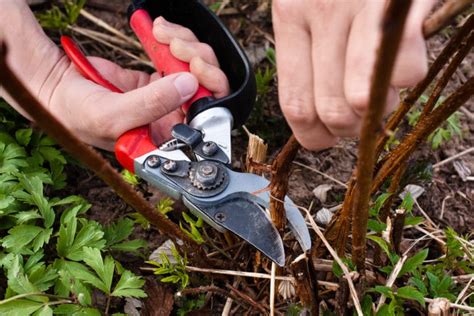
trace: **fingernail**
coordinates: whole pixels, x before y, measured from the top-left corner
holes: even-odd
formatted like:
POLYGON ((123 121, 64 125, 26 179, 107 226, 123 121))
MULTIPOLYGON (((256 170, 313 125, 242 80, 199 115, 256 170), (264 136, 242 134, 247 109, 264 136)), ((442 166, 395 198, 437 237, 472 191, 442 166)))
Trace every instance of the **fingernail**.
POLYGON ((174 84, 179 94, 184 98, 188 97, 192 95, 196 92, 197 88, 197 82, 193 75, 192 75, 188 73, 185 73, 180 75, 174 80, 174 84))

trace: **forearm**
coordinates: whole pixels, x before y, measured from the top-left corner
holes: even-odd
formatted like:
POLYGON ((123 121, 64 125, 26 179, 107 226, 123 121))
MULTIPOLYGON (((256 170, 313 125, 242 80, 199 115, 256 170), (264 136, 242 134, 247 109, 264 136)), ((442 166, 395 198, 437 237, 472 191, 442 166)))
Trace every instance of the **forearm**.
MULTIPOLYGON (((24 0, 0 0, 0 40, 6 43, 8 49, 7 62, 12 69, 23 82, 28 89, 40 100, 42 104, 48 105, 55 87, 66 70, 69 66, 69 62, 61 51, 45 34, 41 28, 24 0)), ((25 114, 22 110, 1 87, 0 82, 0 97, 4 98, 16 108, 20 113, 25 114)))

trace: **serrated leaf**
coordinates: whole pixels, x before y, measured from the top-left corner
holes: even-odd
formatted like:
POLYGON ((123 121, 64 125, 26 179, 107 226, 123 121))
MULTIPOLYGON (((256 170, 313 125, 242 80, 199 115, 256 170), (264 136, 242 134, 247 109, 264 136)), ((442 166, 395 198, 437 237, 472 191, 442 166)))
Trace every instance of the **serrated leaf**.
POLYGON ((144 284, 144 280, 127 270, 125 270, 122 274, 120 279, 116 286, 111 295, 119 297, 138 297, 136 298, 146 297, 146 295, 142 288, 144 284))
POLYGON ((57 161, 63 164, 66 164, 66 161, 64 157, 60 151, 54 147, 48 146, 42 146, 38 148, 39 153, 43 156, 46 161, 51 162, 57 161))
POLYGON ((33 316, 51 316, 53 315, 53 311, 49 305, 46 305, 44 306, 38 310, 34 312, 33 316))
POLYGON ((400 288, 399 288, 396 295, 399 297, 406 299, 412 300, 416 300, 418 302, 423 306, 425 305, 425 301, 422 293, 418 291, 418 290, 411 286, 405 286, 400 288))
POLYGON ((71 288, 68 290, 75 290, 72 280, 77 279, 89 284, 107 294, 107 289, 105 284, 91 271, 84 265, 80 263, 76 262, 67 261, 63 260, 61 263, 61 267, 65 270, 60 271, 63 283, 68 284, 71 288), (67 271, 66 275, 63 271, 67 271))
POLYGON ((6 144, 0 141, 0 173, 11 173, 19 170, 19 168, 28 166, 28 165, 25 159, 26 155, 25 149, 14 143, 6 144))
POLYGON ((379 212, 381 208, 385 203, 386 201, 391 195, 390 193, 384 193, 380 195, 379 195, 376 200, 374 205, 371 207, 369 211, 371 216, 376 216, 379 212))
POLYGON ((106 246, 108 247, 116 244, 128 238, 133 230, 134 222, 127 218, 122 218, 116 222, 109 225, 104 228, 104 239, 107 241, 106 246))
POLYGON ((25 299, 20 299, 7 302, 2 304, 2 301, 0 301, 0 315, 17 316, 30 315, 43 306, 43 303, 29 300, 25 299))
POLYGON ((37 226, 29 225, 19 225, 14 227, 8 231, 9 235, 3 238, 2 245, 5 248, 14 253, 22 253, 31 254, 32 252, 28 250, 27 246, 43 231, 43 228, 37 226))
POLYGON ((84 255, 84 259, 83 257, 84 262, 94 270, 105 286, 105 293, 110 295, 111 290, 113 277, 114 273, 114 262, 111 256, 107 256, 103 261, 100 250, 96 248, 84 247, 83 249, 84 255))
POLYGON ((399 276, 401 276, 407 273, 411 273, 417 269, 424 261, 427 258, 429 250, 425 248, 425 250, 419 252, 413 256, 406 260, 406 261, 403 265, 402 269, 400 271, 399 276))
POLYGON ((20 145, 25 146, 29 144, 33 131, 31 128, 26 128, 28 129, 19 129, 15 132, 15 136, 16 140, 20 145))

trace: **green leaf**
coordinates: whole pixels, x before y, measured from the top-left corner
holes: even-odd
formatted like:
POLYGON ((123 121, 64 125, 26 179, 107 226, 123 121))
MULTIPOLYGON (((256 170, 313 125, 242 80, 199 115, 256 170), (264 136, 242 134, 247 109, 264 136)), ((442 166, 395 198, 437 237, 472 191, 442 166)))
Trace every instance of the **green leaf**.
POLYGON ((15 133, 15 137, 19 145, 25 146, 29 144, 33 131, 31 128, 26 128, 28 129, 18 129, 15 133))
POLYGON ((19 225, 14 227, 8 231, 9 235, 3 238, 2 246, 8 250, 13 253, 31 254, 32 252, 28 250, 27 246, 43 231, 43 228, 31 225, 19 225))
POLYGON ((402 276, 407 273, 411 273, 415 271, 424 261, 427 258, 429 250, 428 249, 424 249, 424 250, 419 252, 413 256, 406 260, 406 261, 403 265, 402 269, 400 271, 399 276, 402 276))
POLYGON ((368 235, 367 238, 375 242, 386 254, 390 256, 391 253, 390 250, 389 246, 385 240, 380 237, 373 235, 368 235))
POLYGON ((386 296, 387 297, 391 298, 393 297, 393 293, 391 288, 386 286, 375 286, 375 287, 370 290, 376 292, 377 292, 386 296))
POLYGON ((389 193, 384 193, 380 195, 379 195, 376 200, 374 206, 372 206, 369 211, 369 212, 371 216, 377 216, 381 208, 385 203, 388 198, 393 194, 389 193))
POLYGON ((410 226, 408 225, 414 226, 418 225, 424 222, 425 219, 423 217, 407 216, 406 215, 404 222, 404 226, 410 226))
POLYGON ((380 220, 369 219, 368 222, 368 228, 371 232, 372 231, 380 233, 382 232, 386 229, 387 225, 386 224, 379 221, 380 220))
POLYGON ((127 252, 135 252, 141 248, 143 248, 147 246, 147 242, 144 240, 140 239, 137 239, 133 240, 120 243, 114 245, 110 248, 111 250, 127 252))
POLYGON ((139 183, 139 177, 132 173, 126 169, 123 169, 121 173, 122 177, 125 181, 126 182, 133 186, 137 186, 139 183))
POLYGON ((49 305, 45 305, 40 309, 36 311, 33 315, 34 316, 51 316, 53 315, 53 311, 49 305))
POLYGON ((105 286, 105 290, 103 290, 106 294, 110 294, 111 290, 113 277, 114 273, 114 262, 112 257, 108 256, 103 260, 100 250, 96 248, 84 247, 83 249, 84 255, 83 259, 85 263, 93 269, 96 273, 105 286))
POLYGON ((0 314, 7 316, 20 316, 29 315, 33 313, 42 307, 44 303, 29 300, 25 299, 20 299, 11 301, 3 303, 5 301, 0 301, 0 314))
POLYGON ((401 208, 405 210, 409 213, 411 213, 413 209, 414 201, 414 200, 410 192, 407 192, 405 195, 401 204, 400 207, 401 208))
POLYGON ((119 297, 135 297, 137 298, 146 297, 146 295, 142 288, 144 284, 144 280, 127 270, 125 270, 122 274, 120 279, 116 286, 111 295, 119 297))
POLYGON ((19 168, 28 166, 28 165, 25 159, 26 154, 25 149, 21 147, 14 143, 6 144, 0 141, 0 173, 11 173, 19 170, 19 168))
POLYGON ((134 224, 133 220, 128 219, 126 218, 122 218, 116 222, 109 225, 104 228, 104 238, 106 241, 106 246, 108 247, 116 244, 128 238, 132 232, 134 224))
POLYGON ((425 305, 425 301, 422 293, 418 291, 418 290, 411 286, 406 286, 398 289, 396 296, 399 297, 406 299, 412 300, 416 300, 418 302, 423 306, 425 305))

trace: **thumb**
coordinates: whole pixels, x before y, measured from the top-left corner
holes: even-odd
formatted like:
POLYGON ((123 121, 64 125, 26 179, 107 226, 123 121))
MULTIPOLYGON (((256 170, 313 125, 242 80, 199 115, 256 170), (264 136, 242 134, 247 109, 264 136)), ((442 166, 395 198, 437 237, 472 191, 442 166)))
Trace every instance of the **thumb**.
POLYGON ((121 95, 117 95, 117 101, 114 107, 117 117, 126 118, 120 120, 124 123, 121 127, 120 134, 128 130, 151 123, 171 112, 187 101, 196 93, 199 84, 196 78, 190 73, 179 73, 170 75, 152 82, 147 85, 121 95))

